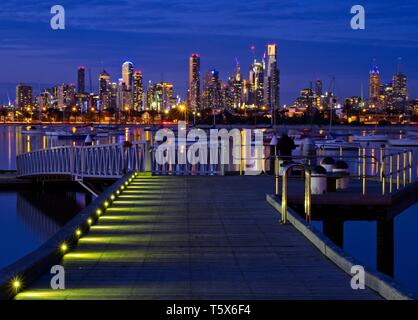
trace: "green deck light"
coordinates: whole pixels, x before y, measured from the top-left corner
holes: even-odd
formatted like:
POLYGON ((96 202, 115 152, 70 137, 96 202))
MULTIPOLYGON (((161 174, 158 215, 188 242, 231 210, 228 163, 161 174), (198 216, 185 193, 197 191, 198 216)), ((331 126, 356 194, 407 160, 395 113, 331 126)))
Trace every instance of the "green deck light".
POLYGON ((80 237, 82 233, 80 229, 77 229, 75 233, 77 237, 80 237))
POLYGON ((118 191, 117 189, 116 194, 119 195, 120 193, 119 189, 118 191))
POLYGON ((99 216, 103 213, 102 212, 101 209, 97 209, 96 211, 96 215, 99 216))
POLYGON ((90 217, 87 221, 88 225, 92 225, 93 221, 90 217))
POLYGON ((125 186, 129 185, 128 184, 127 180, 125 183, 125 186))
POLYGON ((125 190, 123 189, 125 188, 122 184, 121 189, 121 190, 125 190))
POLYGON ((18 292, 22 286, 22 283, 20 279, 19 278, 15 278, 11 281, 11 285, 15 292, 18 292))
POLYGON ((107 201, 105 201, 104 204, 105 207, 108 207, 109 206, 109 202, 107 201))
POLYGON ((112 193, 111 197, 110 197, 112 201, 116 198, 115 197, 112 193))
POLYGON ((65 253, 68 249, 68 247, 66 243, 62 243, 64 244, 61 244, 60 248, 61 252, 65 253))

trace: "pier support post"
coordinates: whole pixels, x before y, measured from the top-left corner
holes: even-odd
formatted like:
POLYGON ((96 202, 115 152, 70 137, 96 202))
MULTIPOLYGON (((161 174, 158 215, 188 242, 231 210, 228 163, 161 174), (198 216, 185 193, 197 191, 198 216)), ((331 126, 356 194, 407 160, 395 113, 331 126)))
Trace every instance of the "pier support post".
POLYGON ((377 263, 377 270, 389 276, 393 277, 394 271, 394 220, 392 219, 387 221, 385 220, 377 220, 377 255, 376 259, 377 263))
POLYGON ((324 218, 323 221, 323 233, 335 244, 341 248, 343 248, 344 240, 344 222, 342 219, 330 218, 324 218))

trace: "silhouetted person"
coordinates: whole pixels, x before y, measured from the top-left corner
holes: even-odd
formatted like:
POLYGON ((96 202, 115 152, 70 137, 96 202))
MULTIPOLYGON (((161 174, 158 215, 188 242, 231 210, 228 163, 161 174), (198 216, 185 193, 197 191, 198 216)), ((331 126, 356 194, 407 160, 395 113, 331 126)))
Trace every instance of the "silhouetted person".
POLYGON ((277 149, 281 159, 290 161, 292 158, 292 151, 296 149, 296 146, 293 139, 288 136, 287 134, 283 134, 281 138, 279 140, 277 144, 277 149))

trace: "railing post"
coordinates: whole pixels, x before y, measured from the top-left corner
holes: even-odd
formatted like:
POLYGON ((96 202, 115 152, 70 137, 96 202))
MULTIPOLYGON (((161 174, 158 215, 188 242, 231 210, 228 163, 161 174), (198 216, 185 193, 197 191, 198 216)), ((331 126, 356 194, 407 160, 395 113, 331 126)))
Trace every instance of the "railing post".
POLYGON ((357 170, 359 179, 361 179, 361 149, 359 146, 358 151, 358 163, 357 170))
POLYGON ((366 148, 363 148, 363 153, 362 170, 362 183, 363 195, 367 194, 366 193, 366 148))
POLYGON ((393 154, 390 154, 389 159, 389 175, 390 179, 389 188, 389 192, 392 193, 393 189, 392 184, 393 186, 393 154))
POLYGON ((283 172, 282 179, 282 220, 282 224, 286 224, 287 222, 287 178, 288 170, 286 170, 283 172))
POLYGON ((400 152, 398 152, 397 155, 397 164, 396 168, 397 172, 397 190, 399 190, 400 186, 400 152))
POLYGON ((274 165, 275 179, 275 195, 278 196, 279 194, 279 177, 280 179, 279 172, 279 159, 276 157, 274 161, 274 165))
POLYGON ((409 183, 411 184, 413 181, 412 173, 413 167, 413 151, 411 150, 409 150, 409 183))
POLYGON ((404 150, 403 155, 403 187, 406 187, 407 181, 407 152, 408 151, 404 150))
POLYGON ((381 161, 381 172, 382 190, 382 195, 385 195, 386 187, 386 156, 383 156, 382 160, 381 161))
POLYGON ((305 212, 306 222, 309 223, 311 222, 311 173, 309 169, 306 169, 305 172, 305 212))

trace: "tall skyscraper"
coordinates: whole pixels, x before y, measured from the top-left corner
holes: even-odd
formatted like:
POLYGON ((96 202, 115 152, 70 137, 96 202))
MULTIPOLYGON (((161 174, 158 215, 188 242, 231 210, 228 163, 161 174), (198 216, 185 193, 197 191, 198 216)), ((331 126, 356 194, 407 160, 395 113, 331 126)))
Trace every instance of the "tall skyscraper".
POLYGON ((280 75, 278 66, 277 55, 277 44, 269 44, 267 47, 267 60, 265 69, 264 92, 264 103, 270 110, 274 110, 278 108, 280 103, 280 75))
POLYGON ((200 56, 197 54, 192 54, 189 59, 189 80, 188 97, 189 109, 193 111, 200 110, 201 106, 200 95, 200 56))
POLYGON ((243 83, 242 78, 240 65, 237 61, 234 75, 229 78, 229 87, 231 91, 232 99, 232 107, 234 108, 238 108, 242 105, 243 101, 242 91, 243 87, 243 83))
POLYGON ((144 98, 143 79, 142 75, 142 71, 138 70, 137 69, 134 73, 133 78, 133 106, 135 111, 141 111, 143 107, 144 98))
POLYGON ((204 108, 216 109, 221 107, 222 94, 221 93, 221 83, 219 79, 219 72, 214 69, 205 74, 204 93, 204 108))
POLYGON ((78 94, 82 94, 85 93, 85 70, 84 66, 80 66, 78 69, 77 84, 78 84, 77 88, 77 92, 78 94))
POLYGON ((123 63, 122 68, 122 78, 127 90, 130 91, 132 90, 133 82, 133 70, 134 72, 133 63, 131 62, 127 61, 123 63))
POLYGON ((20 109, 25 109, 23 108, 31 107, 33 102, 32 88, 33 87, 26 85, 19 83, 16 87, 16 107, 20 109))
POLYGON ((376 64, 374 64, 373 68, 370 70, 369 75, 369 98, 372 99, 378 99, 380 91, 380 72, 376 64))
POLYGON ((99 76, 99 98, 100 102, 101 110, 109 109, 110 107, 111 94, 110 93, 110 75, 104 70, 103 69, 99 76))
POLYGON ((407 100, 408 95, 407 84, 407 76, 401 72, 397 72, 397 73, 393 75, 392 82, 393 90, 393 94, 395 97, 407 100))
POLYGON ((253 63, 250 69, 249 81, 251 88, 251 99, 250 103, 253 104, 258 107, 262 106, 263 102, 264 86, 264 73, 263 64, 255 59, 254 59, 253 63))

